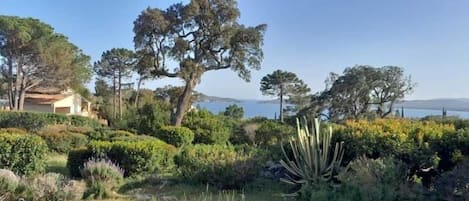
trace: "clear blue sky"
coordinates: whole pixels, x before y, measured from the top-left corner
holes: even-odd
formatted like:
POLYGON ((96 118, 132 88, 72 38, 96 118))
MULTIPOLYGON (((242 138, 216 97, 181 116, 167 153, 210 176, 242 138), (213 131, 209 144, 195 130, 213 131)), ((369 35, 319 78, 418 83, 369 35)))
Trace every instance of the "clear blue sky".
MULTIPOLYGON (((267 99, 259 91, 259 82, 262 77, 278 68, 294 72, 315 91, 322 90, 324 86, 324 81, 329 72, 341 72, 345 67, 361 64, 380 66, 387 65, 397 65, 405 68, 406 73, 411 74, 413 79, 418 85, 414 93, 406 99, 421 99, 445 97, 456 98, 464 97, 469 98, 469 11, 469 1, 461 0, 444 1, 440 0, 344 0, 340 1, 284 0, 238 0, 241 13, 241 22, 249 25, 268 24, 264 48, 265 59, 262 65, 262 70, 253 72, 251 84, 237 78, 237 74, 228 70, 206 73, 202 79, 202 83, 195 89, 207 94, 227 97, 257 99, 267 99)), ((0 0, 0 15, 12 15, 34 17, 52 25, 57 32, 65 34, 75 44, 92 56, 93 61, 97 60, 103 51, 115 47, 133 48, 133 22, 142 10, 148 7, 167 8, 170 4, 180 1, 158 0, 46 0, 39 1, 23 0, 0 0)), ((169 84, 182 84, 177 80, 159 80, 146 83, 145 87, 152 88, 169 84)))

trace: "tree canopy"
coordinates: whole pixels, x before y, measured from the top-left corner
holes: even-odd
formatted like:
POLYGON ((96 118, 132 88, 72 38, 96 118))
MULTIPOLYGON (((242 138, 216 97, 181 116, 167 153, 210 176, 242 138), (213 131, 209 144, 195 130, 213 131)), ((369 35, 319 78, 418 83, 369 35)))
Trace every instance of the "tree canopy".
POLYGON ((202 73, 215 70, 230 69, 236 72, 244 80, 249 81, 251 69, 259 70, 263 55, 261 47, 266 24, 250 27, 237 23, 240 13, 235 0, 191 0, 188 4, 184 5, 180 3, 171 5, 168 9, 148 8, 143 11, 134 22, 134 41, 136 50, 142 58, 143 63, 148 64, 149 71, 155 77, 172 77, 182 79, 185 83, 184 91, 179 98, 177 110, 172 124, 180 125, 183 117, 189 105, 192 93, 195 87, 201 80, 202 73))
POLYGON ((260 85, 261 85, 260 89, 263 94, 273 96, 279 97, 280 101, 280 121, 283 122, 283 107, 284 97, 288 95, 289 99, 295 102, 303 104, 303 99, 310 90, 306 84, 293 73, 287 71, 277 70, 270 74, 264 76, 261 80, 260 85))
POLYGON ((410 77, 405 75, 403 68, 395 66, 376 67, 363 65, 351 67, 345 69, 342 76, 332 72, 326 82, 326 90, 320 93, 316 94, 312 97, 311 105, 307 110, 315 110, 314 114, 326 110, 331 120, 357 119, 369 116, 377 116, 382 118, 391 114, 394 104, 406 95, 410 94, 415 86, 410 77))
POLYGON ((117 118, 121 119, 123 114, 122 103, 122 86, 126 83, 123 83, 123 79, 129 78, 137 62, 138 61, 134 52, 130 50, 122 48, 113 48, 113 49, 103 52, 101 59, 94 64, 94 70, 99 77, 104 78, 111 80, 112 84, 113 102, 113 118, 117 118), (118 117, 116 114, 116 106, 118 106, 118 117))
POLYGON ((52 86, 56 88, 79 88, 91 78, 91 74, 90 57, 86 55, 77 47, 68 41, 67 37, 61 34, 55 32, 51 26, 33 18, 24 18, 13 16, 0 16, 0 54, 2 59, 0 65, 3 76, 7 82, 8 97, 10 101, 10 107, 15 110, 22 110, 24 102, 25 93, 29 90, 35 87, 48 87, 52 86))

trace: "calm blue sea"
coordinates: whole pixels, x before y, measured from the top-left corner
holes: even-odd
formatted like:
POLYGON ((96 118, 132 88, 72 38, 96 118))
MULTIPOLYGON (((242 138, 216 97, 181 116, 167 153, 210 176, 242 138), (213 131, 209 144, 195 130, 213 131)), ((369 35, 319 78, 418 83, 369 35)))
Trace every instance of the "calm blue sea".
MULTIPOLYGON (((274 118, 276 114, 278 117, 279 106, 278 104, 268 103, 260 103, 256 100, 244 100, 238 103, 220 102, 198 102, 194 104, 195 106, 207 109, 213 113, 217 114, 220 112, 224 111, 226 107, 232 104, 236 104, 244 108, 245 118, 251 118, 257 116, 261 116, 269 118, 274 118)), ((405 108, 404 111, 405 117, 412 118, 421 118, 430 115, 441 115, 443 111, 439 110, 415 109, 409 109, 405 108)), ((469 112, 451 111, 447 111, 447 116, 458 116, 461 118, 469 119, 469 112)))

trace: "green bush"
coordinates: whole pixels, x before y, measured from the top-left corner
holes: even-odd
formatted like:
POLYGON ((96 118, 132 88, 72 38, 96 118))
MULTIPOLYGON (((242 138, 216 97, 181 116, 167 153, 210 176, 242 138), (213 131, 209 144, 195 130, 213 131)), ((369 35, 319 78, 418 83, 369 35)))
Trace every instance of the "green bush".
POLYGON ((28 135, 10 134, 6 135, 4 134, 0 134, 0 168, 10 169, 15 172, 22 174, 29 174, 43 171, 44 167, 45 155, 48 151, 47 146, 43 140, 39 136, 28 135))
POLYGON ((229 128, 225 127, 224 123, 221 118, 218 117, 205 110, 201 110, 197 111, 192 111, 186 114, 183 120, 182 125, 190 129, 194 132, 194 143, 209 144, 225 144, 230 137, 230 133, 229 128))
POLYGON ((51 126, 42 130, 38 135, 44 139, 50 150, 60 153, 68 153, 70 150, 86 146, 88 143, 88 138, 86 135, 78 133, 73 133, 66 130, 61 129, 56 126, 51 126))
POLYGON ((207 183, 223 189, 228 188, 239 188, 243 186, 247 183, 255 179, 265 160, 265 154, 263 151, 247 146, 206 145, 198 144, 199 145, 188 146, 183 149, 182 152, 175 157, 175 161, 179 171, 184 178, 197 183, 207 184, 207 183))
POLYGON ((25 130, 20 128, 0 128, 0 133, 9 134, 27 134, 29 133, 25 130))
POLYGON ((440 200, 447 200, 462 201, 469 200, 469 176, 468 172, 469 168, 469 158, 466 158, 463 162, 456 166, 453 170, 443 173, 436 181, 434 186, 435 192, 440 200))
POLYGON ((288 125, 273 121, 267 121, 262 123, 256 131, 255 138, 255 143, 262 147, 266 147, 272 145, 278 144, 281 142, 289 139, 289 137, 293 136, 295 131, 293 127, 288 125))
POLYGON ((40 130, 45 126, 47 125, 47 122, 45 118, 41 113, 23 112, 0 112, 0 127, 5 128, 20 128, 24 129, 28 131, 36 131, 40 130))
POLYGON ((158 170, 165 170, 171 168, 174 164, 173 158, 177 151, 175 147, 160 140, 153 140, 129 141, 116 141, 112 142, 100 141, 92 141, 86 150, 82 149, 69 152, 69 160, 67 165, 72 176, 77 176, 77 172, 84 162, 91 157, 100 158, 107 158, 109 159, 121 167, 124 171, 126 176, 138 174, 151 174, 158 170))
POLYGON ((87 148, 81 148, 79 149, 71 150, 68 154, 67 167, 71 176, 74 177, 80 177, 81 175, 80 170, 83 166, 86 161, 87 161, 94 156, 91 150, 87 148))
POLYGON ((136 122, 131 124, 136 126, 135 130, 136 130, 141 134, 148 134, 157 133, 159 128, 170 123, 170 110, 171 112, 170 106, 166 103, 162 103, 158 102, 156 103, 147 103, 137 110, 137 117, 136 122))
POLYGON ((27 112, 22 112, 2 111, 0 114, 0 127, 7 128, 21 128, 26 130, 35 132, 40 130, 44 128, 45 126, 50 125, 64 124, 77 126, 100 127, 100 123, 96 120, 85 117, 73 115, 69 116, 61 114, 51 113, 27 112))
POLYGON ((170 126, 162 126, 157 133, 152 136, 154 136, 164 141, 169 144, 173 145, 177 147, 182 147, 180 146, 191 144, 194 139, 194 133, 189 129, 184 127, 170 126))
POLYGON ((82 176, 87 182, 89 186, 88 192, 86 193, 85 198, 91 198, 100 199, 112 197, 113 193, 112 192, 115 188, 119 186, 123 179, 123 170, 109 160, 101 159, 91 159, 85 163, 81 171, 82 176))

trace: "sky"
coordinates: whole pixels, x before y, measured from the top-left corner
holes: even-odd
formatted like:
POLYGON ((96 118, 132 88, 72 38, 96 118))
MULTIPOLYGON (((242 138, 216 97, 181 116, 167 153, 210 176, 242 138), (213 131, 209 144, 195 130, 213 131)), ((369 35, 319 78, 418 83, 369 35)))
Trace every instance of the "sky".
MULTIPOLYGON (((264 23, 268 25, 264 40, 264 57, 261 70, 252 72, 251 82, 248 83, 237 77, 237 74, 229 70, 206 72, 196 90, 209 95, 242 99, 268 99, 272 97, 263 96, 259 89, 261 78, 277 69, 287 70, 295 73, 310 86, 313 93, 324 89, 324 81, 330 72, 341 73, 344 68, 356 65, 371 65, 377 67, 391 65, 403 67, 417 85, 413 93, 405 99, 458 98, 469 98, 469 11, 469 1, 463 0, 444 1, 440 0, 313 0, 237 0, 241 13, 240 22, 246 25, 253 26, 264 23)), ((11 15, 36 18, 54 27, 57 32, 68 36, 70 41, 92 57, 92 62, 98 60, 102 52, 116 47, 133 49, 133 22, 144 8, 151 7, 166 8, 170 5, 182 1, 158 0, 0 0, 0 15, 11 15)), ((182 85, 182 81, 175 79, 161 79, 145 83, 144 87, 154 89, 168 84, 182 85)), ((90 82, 89 87, 94 87, 90 82)))

